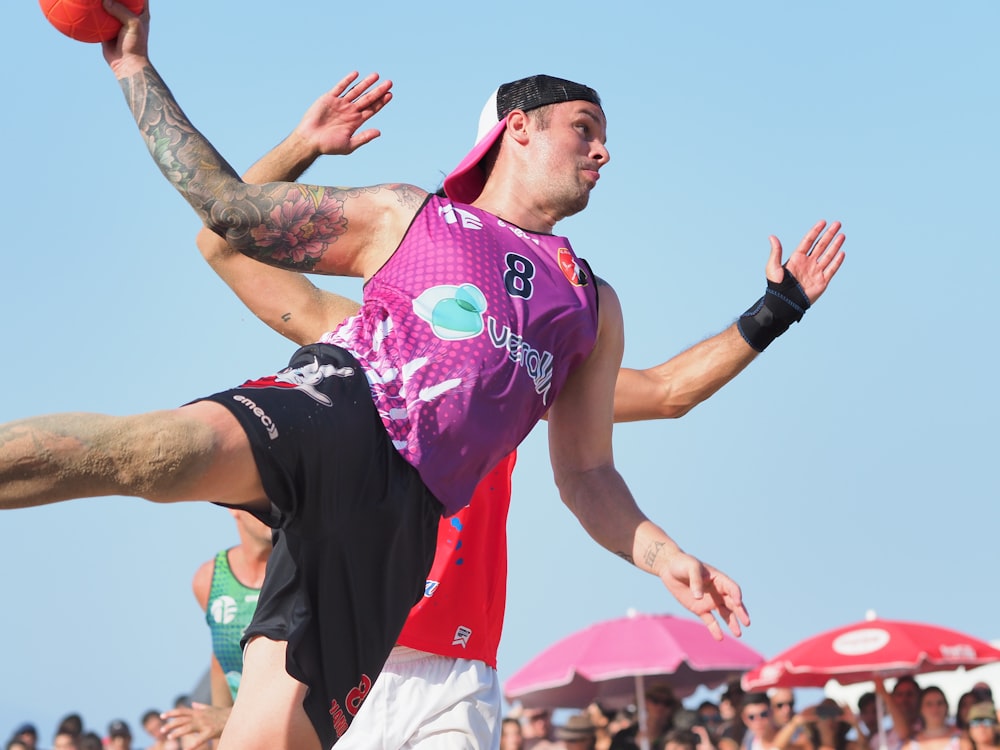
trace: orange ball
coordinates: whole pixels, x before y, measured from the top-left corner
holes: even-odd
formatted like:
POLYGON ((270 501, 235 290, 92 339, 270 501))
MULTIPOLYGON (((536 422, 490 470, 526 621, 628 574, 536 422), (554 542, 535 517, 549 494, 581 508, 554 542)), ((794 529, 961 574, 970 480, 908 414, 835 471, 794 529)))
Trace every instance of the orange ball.
MULTIPOLYGON (((59 31, 76 40, 84 42, 100 42, 113 39, 121 28, 121 23, 105 11, 100 0, 39 0, 40 7, 47 20, 59 31)), ((137 14, 142 12, 146 0, 120 0, 128 9, 137 14)))

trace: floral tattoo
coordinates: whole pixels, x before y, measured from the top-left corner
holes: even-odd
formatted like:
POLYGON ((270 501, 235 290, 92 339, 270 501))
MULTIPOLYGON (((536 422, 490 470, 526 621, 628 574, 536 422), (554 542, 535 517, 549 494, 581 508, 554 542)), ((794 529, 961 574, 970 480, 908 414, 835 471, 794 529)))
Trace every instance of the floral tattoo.
POLYGON ((334 242, 347 231, 348 222, 343 204, 355 191, 282 183, 252 185, 243 183, 232 168, 190 123, 155 70, 148 65, 138 75, 122 80, 122 88, 148 148, 164 175, 182 194, 208 227, 225 238, 228 243, 245 254, 270 264, 301 271, 311 271, 334 242))

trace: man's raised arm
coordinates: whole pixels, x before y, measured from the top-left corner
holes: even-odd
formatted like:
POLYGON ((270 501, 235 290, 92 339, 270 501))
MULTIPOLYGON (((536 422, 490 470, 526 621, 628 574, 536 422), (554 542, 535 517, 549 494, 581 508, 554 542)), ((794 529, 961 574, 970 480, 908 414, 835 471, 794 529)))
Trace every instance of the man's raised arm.
POLYGON ((837 221, 828 227, 821 221, 812 227, 782 266, 782 245, 776 237, 770 237, 771 249, 766 267, 767 291, 736 323, 720 333, 695 345, 660 365, 642 370, 622 368, 617 379, 615 394, 615 422, 680 417, 713 395, 749 365, 766 346, 803 315, 805 310, 820 298, 842 264, 845 256, 842 248, 845 238, 840 232, 841 224, 837 221))
POLYGON ((205 225, 222 236, 234 247, 257 260, 298 271, 365 277, 376 271, 395 248, 415 212, 387 195, 282 182, 253 185, 244 183, 206 138, 191 124, 148 58, 148 4, 139 17, 117 2, 104 0, 104 7, 124 24, 116 38, 102 44, 105 58, 120 83, 143 138, 161 171, 194 209, 205 225))

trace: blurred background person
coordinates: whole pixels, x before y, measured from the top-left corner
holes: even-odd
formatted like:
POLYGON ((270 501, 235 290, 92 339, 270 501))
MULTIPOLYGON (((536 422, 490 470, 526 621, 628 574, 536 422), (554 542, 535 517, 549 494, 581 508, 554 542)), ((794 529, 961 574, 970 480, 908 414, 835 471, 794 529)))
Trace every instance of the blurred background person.
POLYGON ((777 729, 781 728, 787 724, 795 714, 795 701, 793 689, 788 688, 772 688, 767 692, 769 699, 772 719, 777 729))
MULTIPOLYGON (((743 750, 771 750, 797 747, 790 742, 783 746, 778 746, 775 740, 777 732, 771 713, 770 701, 766 693, 749 693, 743 696, 743 702, 740 716, 746 728, 746 736, 742 743, 743 750)), ((790 723, 786 729, 790 736, 797 728, 790 723)))
POLYGON ((690 740, 694 743, 694 747, 698 750, 716 750, 714 742, 706 725, 706 721, 698 710, 691 710, 682 706, 674 713, 672 730, 668 731, 665 741, 669 744, 669 738, 672 734, 677 745, 683 744, 690 740))
POLYGON ((892 702, 899 710, 904 721, 898 722, 902 725, 898 733, 903 740, 913 736, 913 734, 923 728, 923 723, 920 708, 921 699, 923 690, 913 676, 904 676, 897 679, 892 691, 892 702))
POLYGON ((978 702, 984 702, 995 703, 993 697, 992 690, 989 684, 983 681, 978 681, 973 686, 971 691, 976 697, 978 702))
POLYGON ((676 727, 667 732, 664 739, 664 743, 662 747, 652 747, 651 750, 697 750, 702 740, 698 733, 691 730, 676 727))
POLYGON ((614 737, 619 733, 633 726, 636 722, 635 709, 634 705, 617 710, 614 717, 609 724, 608 729, 613 741, 614 737))
MULTIPOLYGON (((651 748, 662 748, 667 734, 673 727, 674 713, 682 708, 680 701, 676 698, 671 687, 664 683, 656 683, 647 688, 645 694, 646 726, 651 748)), ((637 740, 639 727, 637 722, 613 735, 611 746, 612 750, 637 750, 640 746, 637 740)))
POLYGON ((1000 750, 1000 732, 998 732, 998 718, 995 706, 992 702, 979 702, 970 707, 967 718, 968 725, 967 736, 963 741, 963 750, 1000 750))
POLYGON ((975 693, 971 690, 961 695, 956 706, 955 711, 954 724, 962 736, 967 736, 968 722, 968 713, 972 706, 979 701, 975 693))
POLYGON ((863 734, 869 738, 869 743, 872 750, 880 750, 877 745, 874 739, 878 737, 879 729, 878 712, 876 700, 876 696, 874 692, 866 692, 859 697, 857 705, 857 714, 859 725, 863 734))
POLYGON ((65 733, 71 734, 77 742, 83 733, 83 720, 81 715, 77 713, 70 713, 63 717, 57 726, 56 734, 65 733))
POLYGON ((11 741, 17 741, 24 745, 27 750, 37 750, 38 733, 37 728, 32 723, 24 723, 15 730, 11 737, 11 741))
POLYGON ((746 727, 742 719, 742 712, 743 700, 745 695, 738 681, 730 683, 719 699, 719 708, 722 721, 716 731, 715 743, 720 750, 738 750, 742 745, 746 731, 746 727))
POLYGON ((723 724, 723 717, 719 705, 709 700, 704 700, 697 708, 698 719, 701 726, 705 728, 713 745, 716 742, 723 724))
POLYGON ((501 720, 501 733, 499 746, 500 750, 523 750, 524 743, 524 739, 520 721, 513 716, 508 715, 501 720))
POLYGON ((545 750, 551 747, 554 740, 554 732, 551 713, 548 709, 535 708, 537 709, 525 709, 522 713, 521 723, 524 742, 524 750, 545 750))
POLYGON ((920 686, 912 676, 903 676, 898 678, 891 692, 887 691, 882 680, 875 680, 875 692, 882 700, 892 724, 884 733, 886 750, 900 750, 922 727, 919 708, 921 691, 920 686))
POLYGON ((595 729, 588 712, 585 711, 569 716, 564 725, 558 725, 554 728, 555 748, 562 750, 594 750, 596 735, 595 729))
POLYGON ((942 690, 936 686, 927 686, 921 692, 918 705, 922 724, 922 728, 904 746, 905 750, 959 750, 959 740, 960 732, 949 722, 950 714, 948 702, 942 690))
POLYGON ((146 750, 162 750, 163 744, 163 732, 164 722, 160 715, 161 711, 154 709, 149 709, 141 716, 140 723, 146 733, 153 739, 153 744, 146 750))
POLYGON ((612 732, 611 727, 617 712, 613 710, 606 709, 599 703, 595 701, 588 705, 585 710, 594 728, 595 739, 594 742, 594 750, 610 750, 612 739, 612 732))
POLYGON ((841 706, 834 700, 827 698, 815 706, 810 707, 796 714, 776 735, 775 742, 779 747, 795 747, 804 750, 868 750, 868 740, 862 730, 860 721, 849 707, 841 706))
POLYGON ((123 720, 119 719, 111 722, 108 728, 108 739, 106 745, 107 750, 132 750, 132 737, 129 725, 123 720))

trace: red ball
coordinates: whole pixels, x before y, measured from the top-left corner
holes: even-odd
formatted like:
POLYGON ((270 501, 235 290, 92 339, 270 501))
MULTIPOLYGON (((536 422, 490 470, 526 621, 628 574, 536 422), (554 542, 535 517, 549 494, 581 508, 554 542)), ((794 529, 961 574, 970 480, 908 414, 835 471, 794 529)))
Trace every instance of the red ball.
MULTIPOLYGON (((122 24, 103 9, 102 0, 39 0, 40 7, 47 20, 59 31, 76 40, 84 42, 100 42, 115 38, 122 24)), ((142 12, 145 0, 119 0, 131 11, 138 14, 142 12)))

